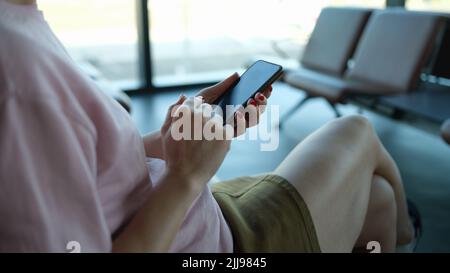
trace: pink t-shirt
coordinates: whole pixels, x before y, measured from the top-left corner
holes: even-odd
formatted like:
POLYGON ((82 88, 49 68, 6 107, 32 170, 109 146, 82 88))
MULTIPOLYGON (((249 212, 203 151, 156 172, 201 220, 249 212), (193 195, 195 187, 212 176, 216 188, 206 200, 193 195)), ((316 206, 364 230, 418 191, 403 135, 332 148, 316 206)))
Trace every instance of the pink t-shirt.
MULTIPOLYGON (((146 158, 142 139, 127 112, 117 103, 102 93, 91 80, 80 71, 50 29, 36 5, 20 6, 0 0, 0 222, 0 252, 69 252, 66 248, 69 241, 78 241, 82 252, 107 252, 111 250, 113 234, 133 216, 146 199, 152 188, 152 182, 156 183, 165 166, 163 160, 146 158)), ((206 186, 190 209, 170 249, 171 252, 231 252, 233 247, 231 234, 218 205, 206 186)))

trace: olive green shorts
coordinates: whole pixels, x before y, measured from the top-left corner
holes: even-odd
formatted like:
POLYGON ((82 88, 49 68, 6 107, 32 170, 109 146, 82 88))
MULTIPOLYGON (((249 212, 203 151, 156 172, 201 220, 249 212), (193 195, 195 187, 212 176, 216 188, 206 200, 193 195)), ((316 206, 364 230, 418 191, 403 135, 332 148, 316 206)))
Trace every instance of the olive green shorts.
POLYGON ((321 252, 318 240, 310 213, 303 199, 294 187, 282 177, 274 175, 262 175, 250 177, 241 177, 231 180, 218 183, 211 186, 213 194, 218 203, 231 230, 234 242, 234 251, 239 253, 287 252, 321 252))

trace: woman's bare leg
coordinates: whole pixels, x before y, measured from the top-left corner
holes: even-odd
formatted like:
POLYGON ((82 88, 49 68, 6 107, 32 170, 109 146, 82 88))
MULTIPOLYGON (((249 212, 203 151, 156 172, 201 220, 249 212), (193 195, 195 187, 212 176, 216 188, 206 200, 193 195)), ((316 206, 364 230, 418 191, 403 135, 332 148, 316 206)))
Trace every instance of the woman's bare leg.
POLYGON ((397 245, 401 245, 405 244, 410 243, 413 238, 414 234, 414 229, 411 222, 409 217, 406 197, 404 188, 400 173, 398 168, 395 162, 385 148, 381 143, 375 132, 374 136, 376 139, 377 145, 380 150, 380 156, 377 167, 375 170, 375 174, 382 177, 390 184, 393 189, 395 197, 397 208, 397 245))
POLYGON ((367 119, 360 116, 351 116, 338 119, 329 123, 312 134, 299 144, 286 158, 274 172, 290 181, 303 197, 310 210, 322 250, 327 252, 340 251, 352 251, 362 233, 368 209, 373 176, 377 175, 385 179, 390 185, 394 192, 397 210, 397 239, 400 244, 410 242, 412 235, 412 230, 407 211, 406 201, 400 176, 397 167, 378 139, 367 119))
POLYGON ((382 252, 395 252, 396 248, 397 236, 396 224, 397 218, 397 210, 394 192, 389 183, 383 178, 379 176, 374 176, 372 180, 368 208, 362 230, 356 243, 355 248, 364 252, 368 251, 367 246, 370 241, 377 241, 380 245, 382 252))

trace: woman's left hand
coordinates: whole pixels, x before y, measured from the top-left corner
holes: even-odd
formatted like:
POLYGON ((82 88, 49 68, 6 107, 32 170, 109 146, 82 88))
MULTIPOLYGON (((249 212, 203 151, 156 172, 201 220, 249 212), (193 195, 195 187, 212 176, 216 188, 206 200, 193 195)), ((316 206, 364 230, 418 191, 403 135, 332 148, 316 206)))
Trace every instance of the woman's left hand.
MULTIPOLYGON (((267 89, 260 93, 261 92, 256 93, 254 97, 248 100, 246 104, 246 108, 236 113, 235 130, 235 137, 245 133, 245 129, 254 126, 258 124, 259 120, 259 116, 265 111, 265 107, 267 104, 267 100, 271 95, 272 90, 272 86, 269 86, 267 89), (256 111, 255 116, 258 118, 249 120, 245 117, 244 112, 252 112, 256 111), (242 123, 245 122, 245 126, 238 126, 238 124, 242 123), (240 129, 240 127, 244 127, 244 130, 240 129)), ((238 73, 235 73, 230 76, 217 84, 199 91, 199 93, 195 96, 201 96, 205 103, 211 104, 215 102, 224 92, 228 91, 231 86, 239 79, 238 73)))

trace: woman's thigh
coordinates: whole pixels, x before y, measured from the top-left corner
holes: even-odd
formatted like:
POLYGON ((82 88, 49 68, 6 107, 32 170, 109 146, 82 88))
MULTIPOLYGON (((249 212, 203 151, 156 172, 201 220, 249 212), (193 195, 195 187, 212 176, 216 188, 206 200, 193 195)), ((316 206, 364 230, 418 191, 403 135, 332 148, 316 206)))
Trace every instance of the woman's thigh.
POLYGON ((377 164, 376 148, 373 130, 365 118, 356 116, 341 118, 329 123, 309 136, 296 147, 285 159, 274 172, 288 180, 296 188, 307 204, 313 220, 321 248, 325 252, 346 251, 351 252, 362 230, 368 205, 372 178, 377 164))

